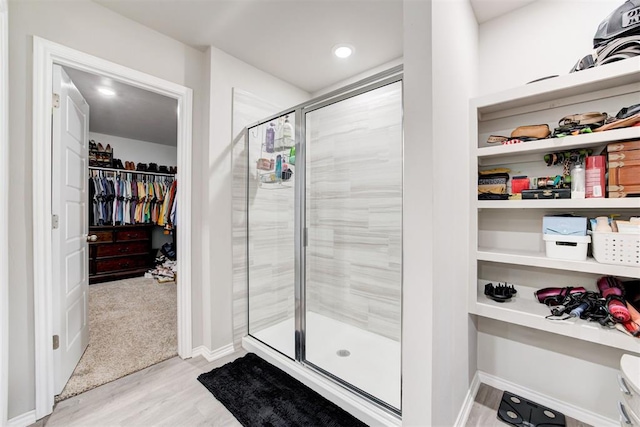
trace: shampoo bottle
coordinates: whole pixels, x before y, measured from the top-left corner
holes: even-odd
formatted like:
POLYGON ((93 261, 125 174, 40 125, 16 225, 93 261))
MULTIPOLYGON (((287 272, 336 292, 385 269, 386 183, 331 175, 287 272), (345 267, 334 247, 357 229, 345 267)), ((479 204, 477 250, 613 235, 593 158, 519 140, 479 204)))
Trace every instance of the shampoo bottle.
POLYGON ((288 116, 285 116, 285 121, 284 121, 282 133, 283 133, 283 146, 285 147, 289 147, 293 145, 293 127, 289 121, 288 116))
POLYGON ((275 148, 274 142, 275 140, 275 125, 272 121, 266 131, 265 144, 265 151, 269 153, 273 153, 275 148))

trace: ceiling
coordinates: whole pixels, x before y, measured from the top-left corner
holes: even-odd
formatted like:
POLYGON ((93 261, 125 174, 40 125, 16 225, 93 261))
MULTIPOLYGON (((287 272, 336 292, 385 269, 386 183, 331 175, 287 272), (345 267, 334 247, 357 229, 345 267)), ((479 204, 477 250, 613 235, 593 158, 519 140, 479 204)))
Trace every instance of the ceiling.
POLYGON ((401 57, 403 52, 402 0, 109 0, 94 0, 107 8, 189 45, 203 50, 212 45, 243 61, 311 93, 368 70, 401 57), (355 53, 346 61, 333 56, 332 47, 340 42, 355 46, 355 53))
POLYGON ((473 9, 478 23, 481 24, 499 16, 501 16, 514 10, 533 2, 534 0, 470 0, 473 9))
POLYGON ((90 109, 90 132, 98 133, 173 146, 177 146, 177 100, 112 80, 67 67, 63 67, 89 105, 90 109), (116 92, 115 96, 108 97, 98 92, 97 87, 107 87, 116 92))

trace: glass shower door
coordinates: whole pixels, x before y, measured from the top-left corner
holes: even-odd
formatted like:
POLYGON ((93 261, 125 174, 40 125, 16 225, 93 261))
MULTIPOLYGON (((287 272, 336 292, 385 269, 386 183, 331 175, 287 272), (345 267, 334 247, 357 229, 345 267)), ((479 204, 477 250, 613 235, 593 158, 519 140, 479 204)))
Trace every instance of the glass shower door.
POLYGON ((380 403, 395 410, 400 410, 401 362, 402 221, 402 161, 403 157, 402 120, 402 81, 383 82, 360 94, 305 109, 305 223, 308 243, 305 250, 304 331, 303 361, 334 378, 359 390, 380 403))
POLYGON ((295 114, 291 112, 248 129, 248 222, 247 232, 248 246, 248 292, 249 334, 289 357, 295 359, 295 323, 294 319, 295 303, 295 252, 294 236, 295 224, 294 218, 296 201, 294 192, 295 172, 295 114))

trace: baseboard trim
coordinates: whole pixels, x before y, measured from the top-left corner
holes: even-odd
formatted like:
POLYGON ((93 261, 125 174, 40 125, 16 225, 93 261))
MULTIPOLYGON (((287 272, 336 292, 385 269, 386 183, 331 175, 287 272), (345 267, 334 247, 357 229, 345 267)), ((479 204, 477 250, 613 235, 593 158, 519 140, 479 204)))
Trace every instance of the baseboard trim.
POLYGON ((32 410, 16 417, 9 419, 7 423, 7 427, 25 427, 31 425, 37 421, 36 416, 36 411, 32 410))
POLYGON ((483 383, 503 391, 508 390, 508 391, 545 406, 555 409, 565 414, 565 415, 594 426, 611 427, 620 426, 619 421, 607 418, 583 408, 564 402, 558 400, 530 389, 481 371, 477 371, 476 375, 479 379, 479 383, 483 383))
POLYGON ((476 371, 462 406, 455 423, 454 426, 459 427, 464 427, 466 424, 474 403, 481 382, 479 374, 479 371, 476 371))
POLYGON ((233 342, 224 346, 214 350, 210 350, 205 346, 198 346, 192 350, 192 357, 202 356, 209 362, 216 360, 233 353, 235 351, 234 349, 233 342))

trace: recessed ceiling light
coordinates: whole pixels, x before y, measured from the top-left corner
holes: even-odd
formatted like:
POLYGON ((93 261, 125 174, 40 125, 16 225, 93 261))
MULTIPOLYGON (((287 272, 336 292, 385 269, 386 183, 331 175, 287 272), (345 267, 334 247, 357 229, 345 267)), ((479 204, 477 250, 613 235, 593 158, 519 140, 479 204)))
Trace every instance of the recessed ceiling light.
POLYGON ((353 46, 346 44, 340 44, 335 46, 334 46, 332 50, 335 56, 342 59, 347 58, 352 55, 355 51, 355 49, 353 46))
POLYGON ((105 87, 101 87, 97 89, 100 93, 106 96, 112 96, 116 95, 116 92, 113 90, 105 87))

